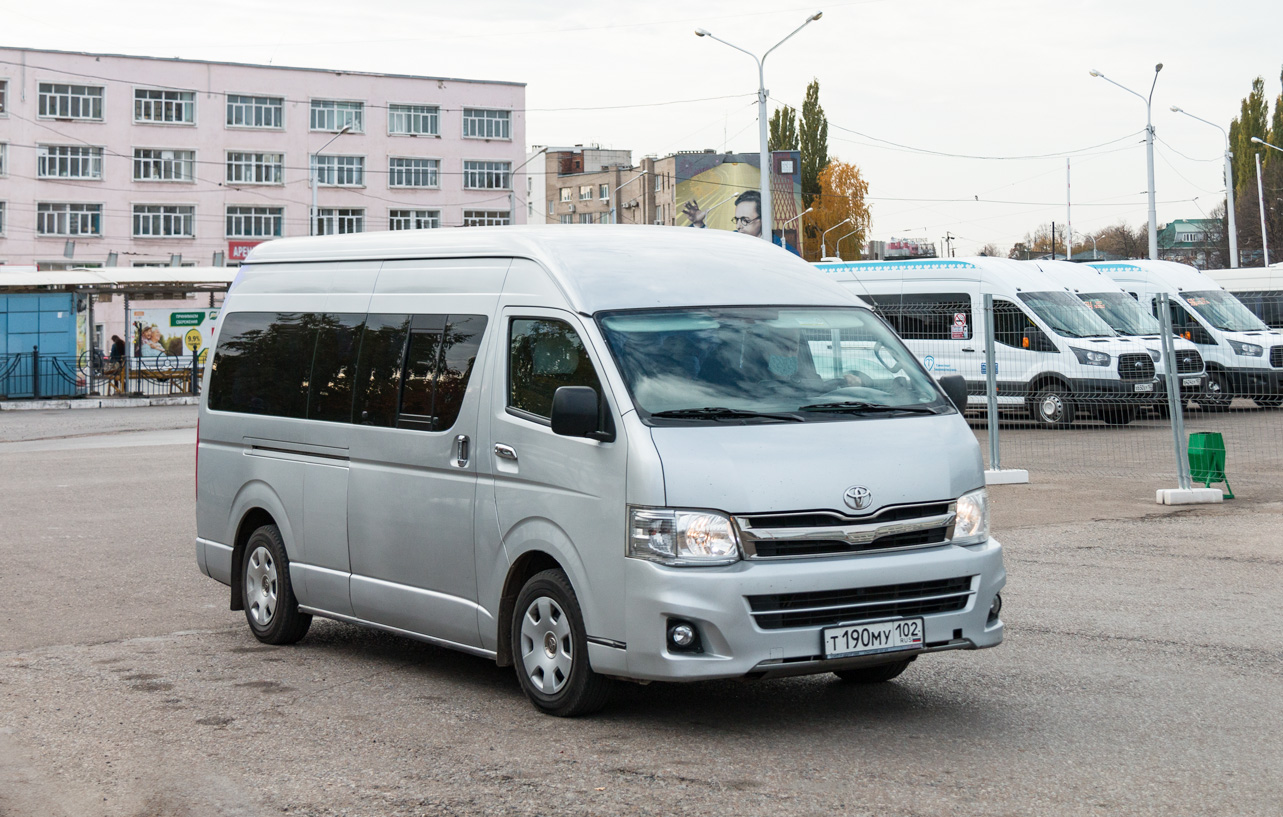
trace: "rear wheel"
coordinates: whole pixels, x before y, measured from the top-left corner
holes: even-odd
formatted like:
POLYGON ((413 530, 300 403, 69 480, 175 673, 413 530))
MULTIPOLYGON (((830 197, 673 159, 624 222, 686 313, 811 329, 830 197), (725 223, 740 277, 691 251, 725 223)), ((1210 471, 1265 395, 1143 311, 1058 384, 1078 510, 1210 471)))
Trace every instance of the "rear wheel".
POLYGON ((1218 371, 1209 371, 1204 392, 1196 398, 1203 409, 1210 411, 1223 411, 1227 409, 1232 401, 1229 379, 1225 373, 1218 371))
POLYGON ((833 673, 847 683, 866 684, 881 683, 889 681, 899 676, 915 660, 916 656, 905 660, 884 664, 836 671, 833 673))
POLYGON ((523 587, 514 606, 511 630, 511 649, 517 674, 523 690, 538 709, 555 716, 570 717, 592 713, 605 706, 611 690, 610 680, 593 672, 588 662, 586 632, 578 602, 565 573, 557 568, 537 573, 523 587))
POLYGON ((279 645, 295 643, 304 637, 310 627, 312 616, 299 611, 290 581, 288 557, 278 528, 274 525, 265 525, 255 530, 246 545, 241 574, 245 614, 251 630, 257 639, 265 643, 279 645))
POLYGON ((1069 426, 1073 421, 1075 412, 1074 407, 1068 396, 1068 390, 1060 384, 1052 383, 1038 389, 1030 406, 1030 412, 1033 420, 1041 426, 1060 428, 1069 426))

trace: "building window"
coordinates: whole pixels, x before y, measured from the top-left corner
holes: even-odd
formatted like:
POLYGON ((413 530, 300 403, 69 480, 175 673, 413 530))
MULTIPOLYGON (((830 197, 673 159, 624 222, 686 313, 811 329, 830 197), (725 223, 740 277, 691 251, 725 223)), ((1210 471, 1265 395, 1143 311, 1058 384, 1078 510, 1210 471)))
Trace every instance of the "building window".
POLYGON ((658 192, 663 190, 663 178, 662 174, 656 174, 654 177, 654 190, 658 192))
POLYGON ((364 186, 364 157, 347 155, 312 155, 312 171, 321 186, 364 186))
POLYGON ((606 201, 609 197, 609 186, 606 184, 600 184, 599 187, 599 198, 606 201))
POLYGON ((363 122, 364 102, 313 99, 311 103, 311 130, 316 131, 338 132, 346 126, 350 126, 352 132, 364 133, 363 122))
POLYGON ((195 152, 190 150, 171 150, 135 148, 133 181, 184 182, 194 182, 194 172, 195 152))
POLYGON ((550 215, 554 214, 554 209, 555 205, 553 201, 549 199, 548 204, 548 214, 550 215))
POLYGON ((37 149, 37 174, 39 178, 64 179, 102 179, 103 148, 71 145, 40 145, 37 149))
POLYGON ((434 136, 438 135, 439 115, 439 108, 434 106, 399 104, 390 104, 388 111, 388 134, 393 135, 427 135, 434 136))
POLYGON ((278 237, 282 235, 284 207, 275 207, 229 206, 226 210, 226 238, 278 237))
POLYGON ((195 124, 195 92, 145 89, 134 89, 134 122, 195 124))
POLYGON ((3 236, 5 232, 5 202, 0 201, 0 236, 3 236))
POLYGON ((389 187, 404 187, 435 188, 439 186, 439 180, 438 176, 440 161, 435 159, 390 157, 389 162, 389 187))
POLYGON ((440 227, 440 210, 389 210, 389 230, 405 230, 434 229, 440 227))
POLYGON ((560 200, 562 202, 570 202, 572 199, 572 189, 568 187, 559 188, 560 200))
POLYGON ((579 201, 591 200, 593 197, 593 187, 590 185, 579 186, 579 201))
POLYGON ((464 161, 464 189, 510 189, 510 162, 478 161, 464 161))
POLYGON ((463 137, 468 138, 501 139, 511 139, 511 112, 506 110, 492 110, 472 108, 463 108, 463 137))
POLYGON ((573 223, 573 216, 568 214, 564 214, 560 216, 560 224, 568 225, 573 223))
POLYGON ((364 208, 322 208, 317 210, 317 235, 327 235, 360 233, 364 231, 364 208))
POLYGON ((4 176, 7 175, 7 168, 8 144, 0 141, 0 176, 4 176))
POLYGON ((480 226, 505 226, 510 224, 510 215, 508 211, 464 210, 463 215, 463 227, 480 226))
POLYGON ((41 235, 67 236, 86 235, 101 235, 102 204, 47 203, 37 203, 37 233, 41 235))
POLYGON ((137 238, 194 238, 195 207, 188 205, 142 205, 134 204, 133 209, 133 236, 137 238))
POLYGON ((226 124, 230 127, 277 129, 283 128, 283 97, 265 97, 228 94, 227 99, 227 111, 226 124))
POLYGON ((275 153, 228 152, 226 162, 226 181, 230 183, 283 185, 283 154, 275 153))
POLYGON ((579 224, 592 224, 594 218, 593 214, 585 213, 581 213, 579 216, 579 224))
POLYGON ((45 118, 94 120, 99 121, 103 120, 103 98, 104 88, 100 86, 76 85, 57 83, 38 83, 38 116, 45 118))
POLYGON ((7 80, 0 79, 0 115, 6 114, 7 92, 7 80))

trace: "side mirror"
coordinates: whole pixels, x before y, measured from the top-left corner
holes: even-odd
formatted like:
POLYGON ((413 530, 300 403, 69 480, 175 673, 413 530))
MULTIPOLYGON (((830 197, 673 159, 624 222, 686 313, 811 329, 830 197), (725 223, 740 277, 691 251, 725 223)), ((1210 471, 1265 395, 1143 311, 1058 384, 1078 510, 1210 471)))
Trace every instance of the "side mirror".
POLYGON ((967 406, 968 394, 966 380, 960 375, 948 375, 940 378, 938 382, 941 388, 960 413, 964 413, 967 406))
POLYGON ((608 417, 603 417, 604 408, 596 390, 585 386, 563 386, 558 388, 554 394, 551 415, 551 427, 554 433, 564 436, 589 438, 604 442, 613 441, 615 437, 613 428, 608 417))

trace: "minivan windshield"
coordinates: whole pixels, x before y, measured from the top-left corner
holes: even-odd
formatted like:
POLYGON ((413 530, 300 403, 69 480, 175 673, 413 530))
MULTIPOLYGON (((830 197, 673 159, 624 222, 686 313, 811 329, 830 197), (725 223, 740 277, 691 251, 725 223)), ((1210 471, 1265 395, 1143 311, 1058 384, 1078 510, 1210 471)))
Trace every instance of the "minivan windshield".
POLYGON ((948 411, 949 405, 930 377, 890 329, 867 309, 812 307, 701 307, 603 313, 597 317, 607 343, 644 420, 654 423, 745 423, 832 420, 948 411))
POLYGON ((1049 291, 1045 292, 1020 292, 1020 299, 1056 333, 1062 336, 1071 338, 1094 337, 1112 337, 1117 335, 1112 328, 1088 309, 1084 303, 1072 294, 1062 291, 1049 291))
POLYGON ((1160 324, 1154 316, 1143 309, 1136 299, 1123 292, 1103 292, 1091 294, 1080 293, 1079 297, 1095 314, 1115 330, 1118 334, 1128 336, 1155 335, 1161 332, 1160 324))
POLYGON ((1222 289, 1196 292, 1185 292, 1181 294, 1185 301, 1215 328, 1224 331, 1263 331, 1269 329, 1265 324, 1230 293, 1222 289))

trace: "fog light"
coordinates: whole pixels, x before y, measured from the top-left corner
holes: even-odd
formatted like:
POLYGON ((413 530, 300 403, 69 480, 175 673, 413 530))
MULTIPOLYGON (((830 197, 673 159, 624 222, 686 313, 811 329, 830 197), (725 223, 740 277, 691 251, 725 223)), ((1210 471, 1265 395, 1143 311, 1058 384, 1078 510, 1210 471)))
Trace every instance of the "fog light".
POLYGON ((988 622, 991 623, 998 619, 1002 608, 1002 600, 1000 594, 996 594, 993 600, 988 616, 988 622))
POLYGON ((698 631, 694 625, 689 622, 680 620, 669 620, 667 630, 668 651, 672 652, 691 653, 699 653, 703 651, 698 631))

